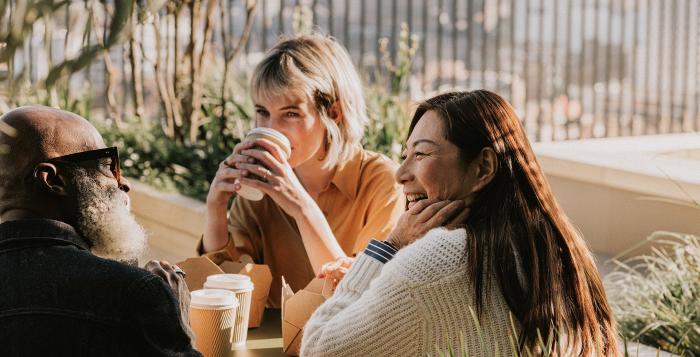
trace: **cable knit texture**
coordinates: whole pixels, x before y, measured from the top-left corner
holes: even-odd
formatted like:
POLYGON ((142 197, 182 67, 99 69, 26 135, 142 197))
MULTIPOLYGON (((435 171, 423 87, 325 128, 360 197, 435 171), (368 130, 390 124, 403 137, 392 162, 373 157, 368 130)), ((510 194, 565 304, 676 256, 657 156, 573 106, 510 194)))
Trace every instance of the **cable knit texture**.
POLYGON ((465 350, 469 356, 512 355, 509 338, 512 331, 508 307, 494 280, 490 280, 490 287, 485 299, 479 328, 469 309, 475 309, 473 285, 466 272, 465 252, 467 238, 465 229, 449 231, 442 227, 429 231, 426 236, 398 252, 390 262, 383 264, 368 255, 361 254, 336 290, 335 294, 315 312, 305 326, 301 356, 414 356, 437 355, 441 352, 465 350))

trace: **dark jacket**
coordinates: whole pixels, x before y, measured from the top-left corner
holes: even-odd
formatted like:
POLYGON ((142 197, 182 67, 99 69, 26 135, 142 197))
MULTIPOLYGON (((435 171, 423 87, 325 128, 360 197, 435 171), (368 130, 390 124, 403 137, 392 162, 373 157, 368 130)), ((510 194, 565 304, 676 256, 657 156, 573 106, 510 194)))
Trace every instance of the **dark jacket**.
POLYGON ((194 349, 180 322, 179 305, 172 291, 161 278, 145 270, 95 256, 89 251, 87 242, 69 225, 51 219, 9 221, 0 225, 0 356, 201 356, 194 349))

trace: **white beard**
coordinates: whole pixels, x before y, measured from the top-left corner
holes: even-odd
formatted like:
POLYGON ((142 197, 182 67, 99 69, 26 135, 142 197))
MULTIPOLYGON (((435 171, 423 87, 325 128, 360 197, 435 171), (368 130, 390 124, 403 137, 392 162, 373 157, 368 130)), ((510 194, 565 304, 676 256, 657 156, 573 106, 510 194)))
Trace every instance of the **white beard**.
POLYGON ((136 222, 135 218, 130 212, 129 199, 125 192, 115 187, 103 188, 84 169, 77 169, 75 173, 74 182, 78 191, 78 216, 77 229, 91 244, 92 253, 101 257, 121 261, 132 261, 138 259, 143 253, 146 247, 146 234, 143 228, 136 222))

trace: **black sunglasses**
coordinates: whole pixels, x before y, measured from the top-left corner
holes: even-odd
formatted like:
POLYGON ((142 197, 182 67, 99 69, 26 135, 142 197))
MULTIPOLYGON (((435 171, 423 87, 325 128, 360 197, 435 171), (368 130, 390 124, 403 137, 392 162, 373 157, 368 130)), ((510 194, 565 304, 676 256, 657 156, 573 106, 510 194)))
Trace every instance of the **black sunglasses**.
POLYGON ((91 161, 98 161, 97 169, 106 176, 112 176, 116 179, 118 184, 121 184, 121 176, 118 151, 117 147, 108 147, 110 148, 105 148, 81 152, 53 158, 46 161, 48 163, 63 164, 76 165, 91 161), (102 159, 110 159, 109 163, 99 161, 102 159))

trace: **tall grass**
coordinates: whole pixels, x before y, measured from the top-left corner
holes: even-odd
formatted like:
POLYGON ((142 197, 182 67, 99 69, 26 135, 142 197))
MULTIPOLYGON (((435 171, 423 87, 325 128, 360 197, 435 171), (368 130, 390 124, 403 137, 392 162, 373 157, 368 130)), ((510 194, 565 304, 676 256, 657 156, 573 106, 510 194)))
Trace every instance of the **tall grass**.
POLYGON ((692 235, 667 232, 656 232, 647 239, 648 244, 654 243, 651 253, 620 261, 615 261, 616 269, 605 278, 605 286, 623 338, 642 343, 684 356, 700 356, 700 237, 692 235))

